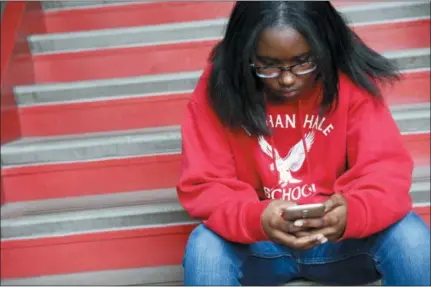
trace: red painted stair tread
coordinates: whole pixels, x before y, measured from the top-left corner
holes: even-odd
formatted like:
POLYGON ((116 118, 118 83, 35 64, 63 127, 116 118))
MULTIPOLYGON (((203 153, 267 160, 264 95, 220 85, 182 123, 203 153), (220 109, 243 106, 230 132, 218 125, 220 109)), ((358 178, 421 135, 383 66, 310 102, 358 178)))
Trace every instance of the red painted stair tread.
MULTIPOLYGON (((36 83, 70 82, 74 81, 111 78, 121 78, 151 74, 170 73, 182 71, 202 70, 205 65, 211 50, 217 41, 196 41, 198 42, 127 48, 103 49, 91 51, 84 51, 77 53, 62 53, 39 55, 34 56, 36 83)), ((364 41, 379 52, 430 47, 430 19, 408 22, 403 22, 384 24, 377 24, 359 27, 355 29, 364 41)))

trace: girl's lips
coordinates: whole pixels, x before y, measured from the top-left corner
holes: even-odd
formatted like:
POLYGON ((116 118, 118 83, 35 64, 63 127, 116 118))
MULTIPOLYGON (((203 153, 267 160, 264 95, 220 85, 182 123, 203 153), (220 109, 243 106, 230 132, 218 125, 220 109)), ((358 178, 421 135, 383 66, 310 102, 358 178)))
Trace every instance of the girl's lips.
POLYGON ((297 95, 298 94, 298 90, 291 90, 287 91, 283 91, 282 94, 286 97, 292 97, 297 95))

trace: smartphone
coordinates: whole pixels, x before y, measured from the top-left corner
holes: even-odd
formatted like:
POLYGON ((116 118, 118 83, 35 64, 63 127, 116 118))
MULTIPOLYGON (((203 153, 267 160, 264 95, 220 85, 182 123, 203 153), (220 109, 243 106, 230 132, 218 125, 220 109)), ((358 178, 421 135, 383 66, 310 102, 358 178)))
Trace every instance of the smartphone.
POLYGON ((300 219, 313 218, 317 218, 322 217, 325 213, 325 208, 324 204, 320 203, 315 203, 317 204, 310 204, 298 205, 290 207, 285 209, 282 216, 286 220, 290 221, 300 219))

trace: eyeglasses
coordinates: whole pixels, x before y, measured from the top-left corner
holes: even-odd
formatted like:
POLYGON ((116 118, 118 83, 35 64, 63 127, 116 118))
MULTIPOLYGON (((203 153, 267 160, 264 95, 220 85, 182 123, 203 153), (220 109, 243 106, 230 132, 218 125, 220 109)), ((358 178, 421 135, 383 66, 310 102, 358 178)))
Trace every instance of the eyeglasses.
POLYGON ((249 65, 254 69, 257 76, 261 78, 275 78, 280 76, 283 71, 288 71, 296 76, 300 76, 308 74, 316 70, 317 66, 313 61, 307 61, 302 63, 296 64, 288 67, 278 66, 264 66, 266 65, 256 66, 254 63, 249 65))

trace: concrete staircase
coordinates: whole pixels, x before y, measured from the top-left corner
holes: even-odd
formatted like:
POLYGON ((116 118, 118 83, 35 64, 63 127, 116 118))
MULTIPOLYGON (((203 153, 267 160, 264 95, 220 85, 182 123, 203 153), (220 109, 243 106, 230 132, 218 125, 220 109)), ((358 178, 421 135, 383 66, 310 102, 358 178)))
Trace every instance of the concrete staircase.
MULTIPOLYGON (((96 285, 181 284, 182 270, 180 265, 187 236, 196 224, 179 205, 174 188, 178 180, 181 140, 179 129, 185 105, 205 64, 209 51, 221 37, 233 2, 192 2, 51 1, 43 2, 46 31, 28 36, 35 73, 35 84, 16 86, 13 91, 19 110, 22 138, 3 144, 1 148, 2 179, 4 202, 1 211, 1 285, 96 285)), ((395 87, 384 91, 392 111, 416 164, 411 192, 416 209, 429 224, 430 182, 430 2, 392 2, 362 3, 333 2, 362 38, 376 50, 383 53, 399 65, 403 72, 404 81, 395 87)))

